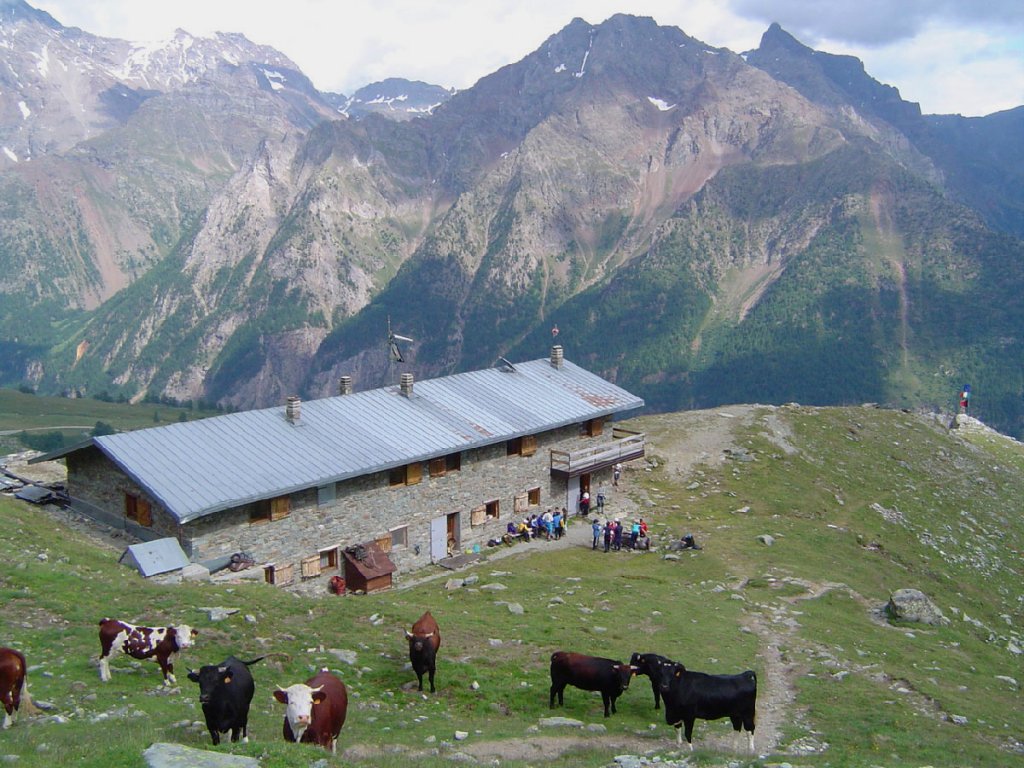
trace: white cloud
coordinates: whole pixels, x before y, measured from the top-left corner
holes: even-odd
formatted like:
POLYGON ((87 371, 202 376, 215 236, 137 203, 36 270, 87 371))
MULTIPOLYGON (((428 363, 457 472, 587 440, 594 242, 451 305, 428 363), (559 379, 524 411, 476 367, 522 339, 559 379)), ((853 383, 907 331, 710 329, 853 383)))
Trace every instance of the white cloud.
POLYGON ((272 45, 295 61, 319 88, 348 94, 370 82, 396 76, 466 89, 482 77, 527 55, 577 16, 597 25, 618 11, 653 17, 659 24, 675 26, 705 42, 739 52, 756 47, 769 22, 775 20, 807 45, 834 53, 848 53, 862 59, 870 76, 900 89, 904 99, 921 102, 924 112, 983 114, 1024 103, 1024 4, 1016 0, 990 0, 984 5, 956 0, 843 0, 691 0, 684 3, 677 0, 473 0, 344 0, 292 0, 286 5, 259 0, 180 0, 173 3, 147 3, 142 13, 136 0, 38 0, 35 5, 51 13, 59 22, 101 35, 139 41, 168 38, 179 27, 203 36, 216 31, 241 32, 255 42, 272 45))

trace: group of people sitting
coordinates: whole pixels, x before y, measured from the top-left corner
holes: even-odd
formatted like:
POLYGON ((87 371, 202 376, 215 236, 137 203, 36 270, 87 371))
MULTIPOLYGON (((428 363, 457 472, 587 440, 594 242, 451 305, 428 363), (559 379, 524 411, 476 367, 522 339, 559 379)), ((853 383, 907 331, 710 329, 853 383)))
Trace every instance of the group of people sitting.
POLYGON ((536 514, 525 517, 520 521, 509 521, 504 539, 506 543, 512 543, 516 540, 530 541, 541 537, 546 540, 559 539, 565 534, 568 515, 566 509, 550 508, 540 515, 536 514))
POLYGON ((624 545, 629 549, 650 549, 650 542, 647 525, 643 518, 635 519, 627 531, 620 519, 606 520, 603 527, 598 519, 592 519, 593 549, 597 550, 603 536, 603 551, 607 552, 611 550, 620 551, 624 545))

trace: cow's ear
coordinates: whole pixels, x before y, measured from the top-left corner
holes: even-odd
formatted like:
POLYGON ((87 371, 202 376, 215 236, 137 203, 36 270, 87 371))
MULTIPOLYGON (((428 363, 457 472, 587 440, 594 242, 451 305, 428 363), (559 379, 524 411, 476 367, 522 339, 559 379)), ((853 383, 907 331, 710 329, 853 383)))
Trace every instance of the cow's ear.
POLYGON ((288 704, 288 695, 287 691, 279 688, 273 692, 273 696, 279 703, 284 704, 288 704))
POLYGON ((225 684, 229 684, 232 682, 232 678, 230 674, 223 678, 223 683, 225 684))
POLYGON ((312 696, 311 696, 313 704, 318 704, 324 701, 327 697, 326 693, 320 690, 313 692, 312 696))
POLYGON ((199 675, 195 671, 189 670, 187 675, 188 679, 196 683, 200 682, 199 675))

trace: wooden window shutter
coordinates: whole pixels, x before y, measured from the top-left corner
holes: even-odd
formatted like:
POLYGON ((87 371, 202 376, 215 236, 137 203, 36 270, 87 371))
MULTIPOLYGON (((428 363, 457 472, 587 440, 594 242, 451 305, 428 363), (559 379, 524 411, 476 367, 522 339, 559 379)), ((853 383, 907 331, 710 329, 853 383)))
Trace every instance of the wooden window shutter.
POLYGON ((422 479, 422 464, 419 462, 407 465, 406 478, 406 485, 412 485, 420 483, 422 479))
POLYGON ((514 499, 514 513, 518 515, 527 511, 529 506, 528 493, 524 493, 515 494, 514 499))
POLYGON ((444 457, 430 460, 429 467, 429 472, 431 477, 438 477, 445 476, 447 469, 447 463, 444 457))
POLYGON ((151 504, 145 499, 139 498, 136 505, 137 515, 137 521, 141 526, 150 527, 152 524, 151 504))
POLYGON ((473 526, 480 525, 486 522, 486 506, 482 505, 471 510, 471 525, 473 526))
POLYGON ((603 435, 603 426, 604 420, 601 418, 590 419, 588 426, 587 434, 592 437, 603 435))
POLYGON ((290 498, 285 496, 271 499, 270 504, 271 513, 269 518, 273 521, 285 518, 290 514, 290 498))
POLYGON ((390 552, 392 548, 392 538, 390 534, 389 535, 381 537, 375 540, 376 544, 381 551, 386 554, 390 552))
POLYGON ((537 449, 537 437, 532 435, 522 437, 521 450, 521 456, 531 456, 535 454, 537 449))
POLYGON ((321 559, 319 554, 302 559, 301 564, 301 577, 304 579, 321 576, 321 559))
POLYGON ((294 563, 288 563, 274 568, 274 584, 282 586, 291 584, 294 580, 294 563))

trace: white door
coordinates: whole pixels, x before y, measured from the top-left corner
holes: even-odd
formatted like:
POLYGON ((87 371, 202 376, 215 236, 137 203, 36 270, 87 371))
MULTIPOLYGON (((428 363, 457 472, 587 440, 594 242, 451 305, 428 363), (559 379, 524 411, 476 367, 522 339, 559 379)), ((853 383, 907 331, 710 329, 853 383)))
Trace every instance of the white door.
POLYGON ((575 516, 578 512, 578 504, 580 493, 580 480, 579 476, 569 477, 567 484, 566 501, 564 505, 570 516, 575 516))
POLYGON ((448 536, 446 516, 441 516, 431 520, 430 528, 431 534, 431 540, 430 549, 432 562, 436 562, 447 557, 447 540, 448 536))

